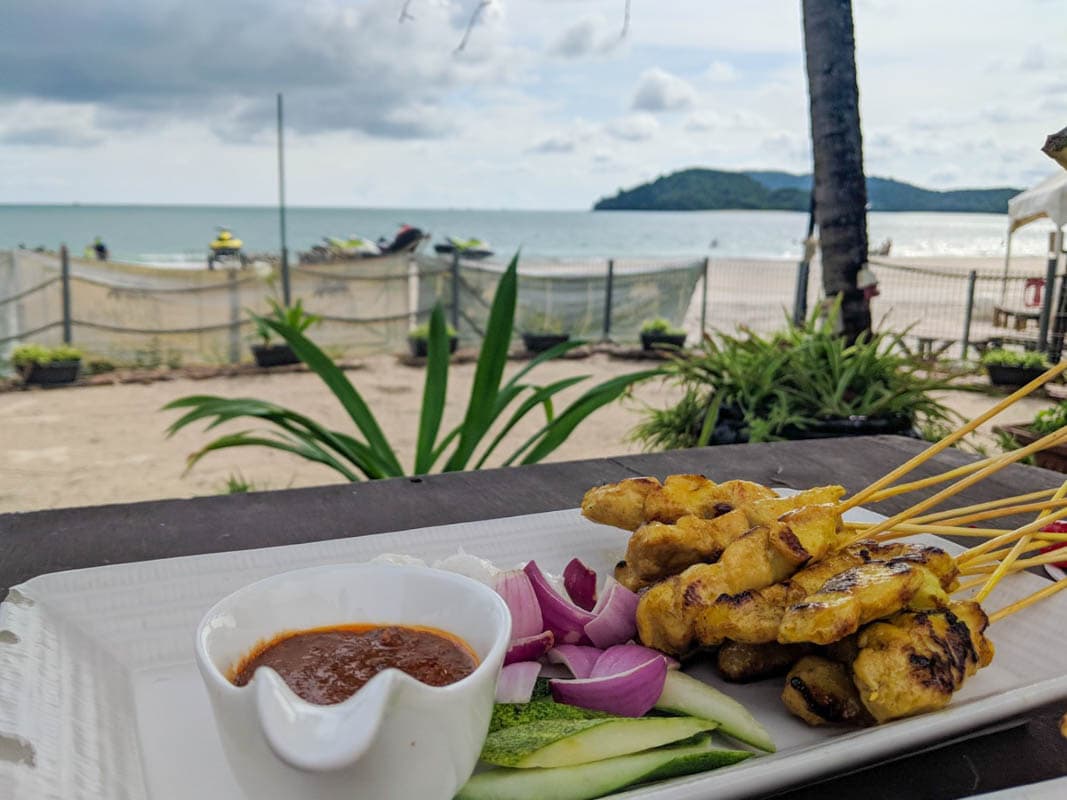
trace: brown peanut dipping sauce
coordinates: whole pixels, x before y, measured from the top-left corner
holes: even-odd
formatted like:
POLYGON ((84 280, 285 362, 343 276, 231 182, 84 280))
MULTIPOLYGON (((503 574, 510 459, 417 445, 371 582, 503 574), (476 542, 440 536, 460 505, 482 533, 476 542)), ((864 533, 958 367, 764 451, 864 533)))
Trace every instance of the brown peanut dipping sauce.
POLYGON ((231 681, 237 686, 246 686, 259 666, 274 668, 296 695, 313 704, 329 705, 345 701, 379 672, 388 668, 397 668, 427 685, 441 686, 453 683, 471 674, 478 665, 477 657, 464 641, 446 632, 427 627, 389 626, 355 624, 284 633, 256 648, 231 670, 231 681))

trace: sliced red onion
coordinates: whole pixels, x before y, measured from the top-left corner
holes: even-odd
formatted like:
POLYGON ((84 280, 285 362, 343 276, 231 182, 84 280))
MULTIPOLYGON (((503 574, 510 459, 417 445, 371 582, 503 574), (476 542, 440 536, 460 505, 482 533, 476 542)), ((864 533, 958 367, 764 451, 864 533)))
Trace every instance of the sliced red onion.
POLYGON ((593 668, 598 659, 605 652, 598 648, 571 644, 562 644, 548 651, 547 657, 549 662, 564 665, 572 674, 576 678, 586 678, 591 677, 593 668))
POLYGON ((527 661, 510 664, 502 668, 496 685, 496 702, 503 703, 526 703, 530 702, 541 667, 538 662, 527 661))
POLYGON ((624 672, 593 678, 569 680, 553 679, 549 683, 554 699, 559 702, 628 717, 640 717, 652 709, 662 693, 667 673, 666 660, 658 655, 624 672))
POLYGON ((588 677, 596 678, 619 674, 628 671, 649 661, 658 658, 663 659, 668 667, 668 661, 674 661, 658 651, 638 644, 630 643, 610 647, 602 651, 593 665, 588 677))
POLYGON ((554 636, 551 631, 545 631, 535 636, 528 636, 512 640, 504 658, 504 664, 509 665, 517 662, 536 661, 546 654, 552 647, 554 643, 554 636))
POLYGON ((541 609, 544 628, 553 632, 556 642, 563 644, 579 644, 585 642, 584 628, 594 617, 593 613, 580 608, 556 592, 534 561, 529 561, 523 569, 529 580, 541 609))
POLYGON ((589 611, 596 605, 596 573, 577 558, 573 558, 566 566, 563 573, 564 587, 571 600, 582 609, 589 611))
POLYGON ((606 648, 627 642, 633 638, 636 633, 636 612, 639 599, 636 594, 620 584, 609 576, 604 591, 592 612, 595 618, 585 623, 583 633, 597 647, 606 648))
POLYGON ((512 621, 512 640, 540 635, 544 629, 541 608, 530 579, 523 570, 512 570, 495 575, 492 585, 494 589, 505 601, 511 613, 512 621))

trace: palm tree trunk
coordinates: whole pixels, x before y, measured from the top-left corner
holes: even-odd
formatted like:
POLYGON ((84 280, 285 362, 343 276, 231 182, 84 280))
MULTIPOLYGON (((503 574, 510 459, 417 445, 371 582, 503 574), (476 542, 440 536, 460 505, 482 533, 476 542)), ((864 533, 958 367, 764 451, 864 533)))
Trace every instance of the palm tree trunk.
POLYGON ((806 62, 809 90, 814 173, 815 218, 819 229, 824 291, 828 298, 843 295, 840 322, 844 336, 852 340, 871 326, 869 301, 857 286, 857 274, 867 260, 868 240, 866 217, 867 196, 864 172, 855 59, 855 46, 851 0, 802 0, 806 62))

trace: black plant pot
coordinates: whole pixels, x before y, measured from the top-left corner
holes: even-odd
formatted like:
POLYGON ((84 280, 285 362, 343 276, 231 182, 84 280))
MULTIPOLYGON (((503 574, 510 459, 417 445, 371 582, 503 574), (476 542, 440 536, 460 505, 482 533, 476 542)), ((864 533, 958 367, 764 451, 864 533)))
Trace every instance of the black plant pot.
POLYGON ((686 339, 686 334, 673 334, 658 332, 641 332, 640 337, 643 350, 648 351, 656 349, 672 349, 676 348, 680 349, 684 347, 686 339))
POLYGON ((68 384, 73 382, 77 379, 80 369, 81 363, 80 359, 76 360, 52 362, 43 364, 39 363, 33 363, 20 367, 24 383, 29 384, 47 386, 68 384))
POLYGON ((1028 383, 1043 374, 1045 370, 1040 368, 987 364, 985 368, 993 385, 1004 386, 1021 386, 1028 383))
POLYGON ((276 344, 274 345, 253 345, 252 350, 256 363, 260 367, 266 368, 301 363, 299 359, 288 344, 276 344))
MULTIPOLYGON (((428 356, 428 340, 424 338, 420 338, 408 337, 409 350, 412 356, 418 358, 424 358, 428 356)), ((458 345, 458 337, 452 336, 449 340, 449 353, 455 353, 458 345)))
MULTIPOLYGON (((902 435, 918 438, 912 422, 906 415, 885 418, 871 418, 863 416, 827 419, 805 427, 787 426, 780 431, 778 435, 789 440, 798 440, 881 435, 902 435)), ((713 445, 748 443, 749 431, 739 410, 723 407, 709 442, 713 445)), ((699 431, 693 432, 699 436, 699 431)))
POLYGON ((526 332, 522 334, 525 349, 529 352, 534 353, 540 353, 548 350, 555 346, 569 341, 571 335, 567 334, 535 333, 526 332))

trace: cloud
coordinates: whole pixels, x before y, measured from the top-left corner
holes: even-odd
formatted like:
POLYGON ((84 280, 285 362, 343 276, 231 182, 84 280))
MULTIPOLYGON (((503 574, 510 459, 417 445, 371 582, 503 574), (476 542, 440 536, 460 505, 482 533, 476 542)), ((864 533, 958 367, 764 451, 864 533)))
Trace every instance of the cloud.
POLYGON ((705 79, 714 83, 728 83, 737 80, 738 76, 737 71, 733 65, 727 62, 717 60, 712 62, 704 74, 705 79))
POLYGON ((651 139, 659 129, 659 122, 649 114, 632 114, 609 122, 605 127, 605 131, 613 138, 625 141, 636 142, 651 139))
POLYGON ((56 126, 33 126, 0 130, 0 144, 45 147, 71 147, 82 148, 95 146, 103 142, 105 137, 97 133, 56 126))
POLYGON ((598 29, 598 22, 591 18, 586 18, 569 27, 549 48, 550 53, 566 58, 580 58, 588 55, 598 50, 596 41, 598 29))
POLYGON ((658 67, 644 71, 640 78, 632 100, 631 106, 634 110, 654 112, 660 112, 684 110, 691 107, 695 101, 696 93, 692 86, 684 80, 658 67))
POLYGON ((541 141, 528 149, 527 152, 538 154, 561 154, 574 152, 576 145, 572 139, 560 136, 552 136, 541 141))
POLYGON ((461 85, 507 79, 493 29, 500 20, 487 14, 480 35, 459 58, 453 52, 464 22, 445 3, 421 3, 416 20, 398 24, 395 0, 371 0, 354 8, 343 0, 266 4, 256 0, 191 0, 130 3, 125 0, 54 0, 23 5, 0 26, 0 100, 38 99, 55 103, 92 104, 107 111, 96 119, 98 126, 143 127, 193 115, 206 120, 222 138, 241 138, 273 126, 275 92, 285 91, 289 127, 307 133, 337 130, 357 131, 376 137, 400 139, 437 136, 449 128, 439 113, 443 96, 461 85), (41 46, 44 32, 62 47, 41 46))
POLYGON ((718 131, 761 128, 768 126, 768 121, 759 115, 743 109, 735 109, 724 112, 706 109, 694 113, 687 118, 683 127, 688 131, 703 133, 711 131, 718 131))

